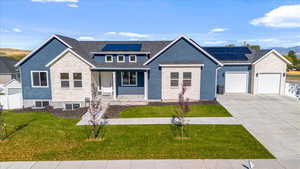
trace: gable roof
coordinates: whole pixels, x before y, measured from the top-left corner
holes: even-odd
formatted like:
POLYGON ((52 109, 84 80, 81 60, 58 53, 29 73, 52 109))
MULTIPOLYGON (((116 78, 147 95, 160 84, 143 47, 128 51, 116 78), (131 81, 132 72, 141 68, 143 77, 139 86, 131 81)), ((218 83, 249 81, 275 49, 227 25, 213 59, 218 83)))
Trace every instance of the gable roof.
POLYGON ((0 57, 0 73, 6 74, 15 73, 17 72, 15 67, 14 66, 17 62, 17 61, 11 58, 5 57, 0 57))
POLYGON ((59 37, 56 35, 52 35, 51 37, 44 42, 43 43, 42 45, 41 45, 37 48, 32 51, 26 56, 23 58, 13 66, 17 67, 19 66, 24 62, 30 57, 34 54, 40 49, 43 47, 49 42, 53 39, 55 38, 65 45, 70 48, 72 48, 71 46, 59 37))
POLYGON ((261 54, 262 56, 256 59, 253 63, 254 64, 258 63, 259 62, 264 58, 268 56, 270 53, 274 53, 275 54, 279 57, 285 62, 288 64, 293 64, 282 55, 274 49, 272 49, 268 51, 264 51, 266 52, 261 54))
MULTIPOLYGON (((185 40, 220 66, 233 64, 251 64, 256 62, 272 51, 279 56, 286 62, 291 65, 291 63, 275 50, 262 50, 256 51, 251 49, 247 47, 203 47, 201 46, 191 39, 185 36, 181 36, 176 39, 172 41, 79 41, 73 38, 72 38, 56 34, 52 36, 39 47, 31 52, 25 57, 17 63, 16 62, 15 67, 19 66, 37 51, 45 45, 51 40, 55 38, 67 46, 74 53, 78 56, 84 61, 90 65, 98 67, 106 67, 102 64, 95 62, 93 58, 95 54, 116 54, 120 53, 127 54, 146 54, 149 58, 146 62, 138 67, 145 66, 181 39, 185 40), (104 51, 103 49, 106 44, 137 44, 141 45, 140 51, 104 51)), ((57 57, 48 63, 48 65, 55 61, 57 57)), ((126 67, 135 67, 131 63, 130 65, 126 65, 126 67)), ((120 64, 115 62, 116 65, 109 65, 115 67, 120 64)))
POLYGON ((71 53, 87 64, 92 67, 94 67, 94 65, 87 61, 85 60, 87 59, 82 58, 82 55, 80 55, 71 49, 69 48, 68 48, 62 52, 48 63, 46 66, 47 67, 48 67, 54 63, 67 53, 69 52, 71 53))
POLYGON ((170 43, 165 47, 161 50, 148 60, 143 64, 146 65, 149 63, 161 54, 167 50, 177 42, 182 39, 186 40, 188 42, 192 45, 197 49, 199 50, 211 59, 216 63, 221 66, 222 66, 224 65, 220 62, 214 57, 199 46, 199 45, 189 38, 185 36, 181 36, 179 37, 170 43))

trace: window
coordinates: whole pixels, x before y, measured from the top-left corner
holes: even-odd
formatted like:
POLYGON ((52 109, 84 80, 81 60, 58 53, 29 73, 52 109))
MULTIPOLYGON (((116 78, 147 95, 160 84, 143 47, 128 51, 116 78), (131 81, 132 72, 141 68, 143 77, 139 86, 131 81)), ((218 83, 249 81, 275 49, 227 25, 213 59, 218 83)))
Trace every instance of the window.
POLYGON ((48 87, 47 71, 32 71, 31 73, 32 87, 48 87))
POLYGON ((61 87, 64 88, 69 88, 69 73, 60 73, 61 87))
POLYGON ((122 79, 121 79, 123 87, 124 86, 136 86, 137 84, 137 72, 122 72, 122 79))
POLYGON ((130 55, 129 58, 129 62, 134 62, 135 64, 136 60, 136 55, 130 55))
POLYGON ((82 73, 73 73, 74 87, 78 87, 76 88, 82 87, 82 73))
POLYGON ((49 106, 49 101, 35 101, 35 108, 44 108, 48 106, 49 106))
POLYGON ((183 72, 183 86, 191 86, 192 73, 190 72, 183 72))
POLYGON ((105 62, 113 62, 113 56, 111 55, 106 55, 105 58, 105 62))
POLYGON ((80 108, 80 104, 76 103, 72 103, 74 104, 65 104, 65 110, 72 110, 80 108))
POLYGON ((179 72, 171 72, 170 75, 170 86, 173 87, 178 87, 179 81, 179 72))
POLYGON ((117 58, 117 62, 125 62, 125 57, 122 55, 118 55, 117 58))

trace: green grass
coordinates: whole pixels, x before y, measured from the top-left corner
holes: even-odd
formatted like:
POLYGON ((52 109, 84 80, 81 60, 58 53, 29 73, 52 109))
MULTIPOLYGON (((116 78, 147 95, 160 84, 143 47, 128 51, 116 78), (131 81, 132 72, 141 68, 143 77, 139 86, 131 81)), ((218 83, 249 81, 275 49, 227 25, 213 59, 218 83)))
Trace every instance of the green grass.
POLYGON ((113 159, 195 159, 199 158, 206 159, 244 159, 267 158, 274 158, 259 142, 240 125, 189 125, 187 128, 189 139, 183 141, 176 139, 177 133, 173 125, 125 125, 105 126, 103 130, 105 140, 97 142, 87 142, 86 140, 91 132, 87 126, 74 126, 79 119, 67 119, 59 118, 47 113, 24 113, 20 114, 12 113, 5 113, 5 117, 7 122, 10 135, 6 141, 0 142, 0 161, 25 160, 90 160, 113 159))
MULTIPOLYGON (((135 118, 140 117, 138 118, 145 117, 171 117, 175 114, 174 109, 175 111, 175 106, 173 105, 167 105, 153 106, 147 105, 145 106, 137 106, 128 108, 121 112, 120 111, 119 117, 122 118, 135 118)), ((230 113, 223 107, 222 106, 218 104, 198 105, 194 104, 196 105, 190 105, 190 112, 188 112, 186 116, 189 117, 231 117, 230 113)))

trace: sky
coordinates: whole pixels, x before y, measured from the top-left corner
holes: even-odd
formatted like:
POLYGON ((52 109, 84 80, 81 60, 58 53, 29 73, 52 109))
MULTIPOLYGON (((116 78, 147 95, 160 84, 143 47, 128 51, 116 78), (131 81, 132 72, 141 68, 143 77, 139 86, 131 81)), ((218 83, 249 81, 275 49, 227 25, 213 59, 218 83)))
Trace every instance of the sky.
POLYGON ((203 46, 223 46, 227 44, 241 45, 245 42, 255 45, 260 45, 264 48, 277 47, 285 47, 300 46, 300 0, 0 0, 0 48, 7 48, 32 49, 36 48, 46 40, 53 34, 59 34, 72 37, 79 40, 172 40, 181 35, 188 36, 203 46))

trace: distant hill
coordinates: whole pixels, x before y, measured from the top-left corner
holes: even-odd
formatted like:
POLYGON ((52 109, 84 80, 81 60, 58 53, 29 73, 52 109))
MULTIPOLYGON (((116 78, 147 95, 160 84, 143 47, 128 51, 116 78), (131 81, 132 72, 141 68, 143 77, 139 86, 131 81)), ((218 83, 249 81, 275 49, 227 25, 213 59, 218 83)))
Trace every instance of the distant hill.
POLYGON ((20 60, 21 59, 29 53, 31 52, 29 50, 25 50, 10 48, 0 48, 0 56, 3 56, 12 58, 16 60, 20 60))
POLYGON ((291 50, 295 51, 297 53, 297 57, 300 58, 300 46, 297 46, 293 47, 286 48, 282 47, 273 47, 273 49, 274 49, 281 53, 281 54, 285 54, 285 55, 291 50))

